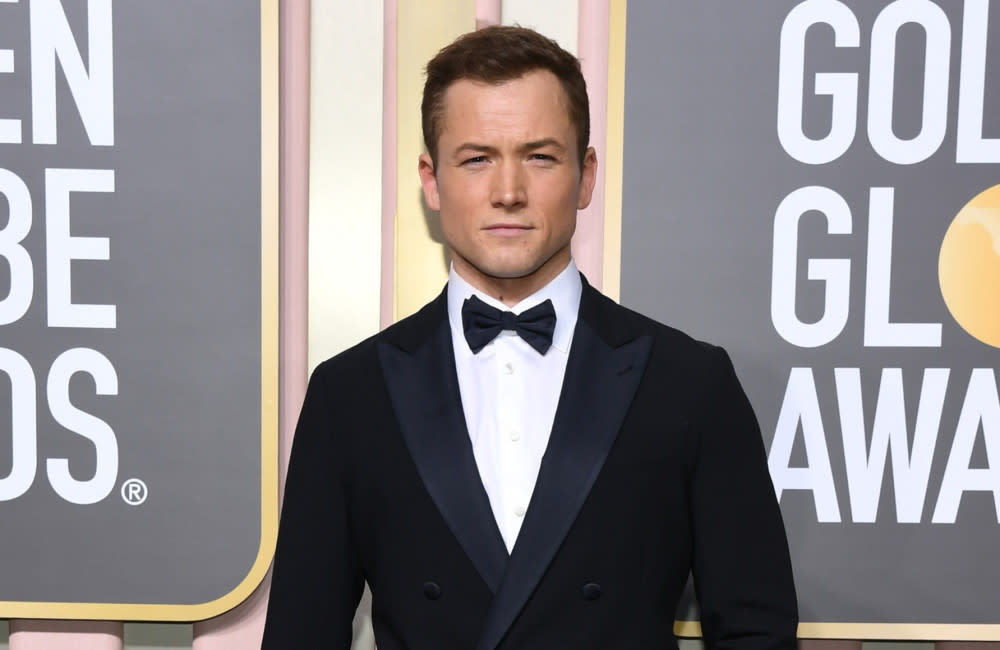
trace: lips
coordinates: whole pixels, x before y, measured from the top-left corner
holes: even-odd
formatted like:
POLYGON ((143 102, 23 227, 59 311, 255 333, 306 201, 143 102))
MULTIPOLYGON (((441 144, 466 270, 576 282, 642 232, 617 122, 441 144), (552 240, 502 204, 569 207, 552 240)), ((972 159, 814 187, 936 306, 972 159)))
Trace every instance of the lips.
POLYGON ((503 232, 524 232, 532 229, 532 227, 527 225, 515 223, 500 223, 487 226, 483 229, 492 232, 500 231, 503 232))
POLYGON ((523 235, 534 229, 530 227, 518 224, 497 224, 483 228, 488 235, 504 238, 515 238, 523 235))

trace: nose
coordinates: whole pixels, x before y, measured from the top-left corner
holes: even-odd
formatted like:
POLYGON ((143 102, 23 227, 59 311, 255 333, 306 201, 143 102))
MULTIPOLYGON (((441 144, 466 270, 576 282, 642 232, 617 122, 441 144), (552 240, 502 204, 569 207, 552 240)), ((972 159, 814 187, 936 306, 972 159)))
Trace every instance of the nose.
POLYGON ((493 175, 491 191, 491 202, 494 207, 509 210, 521 207, 526 203, 527 196, 526 189, 526 180, 521 166, 516 160, 505 160, 497 166, 493 175))

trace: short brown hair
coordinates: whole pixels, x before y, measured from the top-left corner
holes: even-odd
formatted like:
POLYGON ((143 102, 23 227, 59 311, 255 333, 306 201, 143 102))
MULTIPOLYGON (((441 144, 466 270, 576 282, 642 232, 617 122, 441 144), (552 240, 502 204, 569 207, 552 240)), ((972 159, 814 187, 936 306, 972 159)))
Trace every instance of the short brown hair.
POLYGON ((491 26, 464 35, 438 52, 426 67, 426 77, 421 108, 423 137, 428 152, 435 165, 437 160, 437 143, 441 132, 444 107, 444 95, 450 85, 462 79, 498 84, 516 79, 532 71, 546 70, 554 74, 561 84, 569 104, 569 119, 576 131, 579 161, 581 165, 589 142, 590 121, 588 96, 585 82, 578 59, 550 39, 533 30, 516 26, 491 26))

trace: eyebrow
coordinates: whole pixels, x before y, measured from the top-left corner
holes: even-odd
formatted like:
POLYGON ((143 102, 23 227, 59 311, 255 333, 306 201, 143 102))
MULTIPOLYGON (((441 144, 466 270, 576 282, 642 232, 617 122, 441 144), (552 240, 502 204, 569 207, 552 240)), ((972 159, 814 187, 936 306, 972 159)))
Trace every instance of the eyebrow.
POLYGON ((462 144, 455 149, 456 152, 470 151, 483 152, 490 152, 494 150, 494 148, 490 146, 468 142, 462 144))
MULTIPOLYGON (((554 147, 564 152, 565 148, 556 138, 543 138, 543 139, 526 142, 518 146, 518 151, 530 151, 546 147, 554 147)), ((456 152, 469 151, 490 153, 496 151, 495 147, 488 145, 471 142, 467 142, 462 144, 455 149, 456 152)))
POLYGON ((562 150, 566 148, 555 138, 545 138, 540 140, 525 143, 518 149, 525 150, 531 150, 543 148, 549 146, 562 150))

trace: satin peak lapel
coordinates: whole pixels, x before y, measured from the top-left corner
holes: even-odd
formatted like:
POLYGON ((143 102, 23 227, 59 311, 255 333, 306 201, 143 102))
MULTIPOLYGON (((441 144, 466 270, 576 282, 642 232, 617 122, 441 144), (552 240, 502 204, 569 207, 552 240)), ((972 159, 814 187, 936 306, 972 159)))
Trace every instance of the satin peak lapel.
POLYGON ((645 335, 615 348, 602 340, 582 318, 577 325, 565 374, 564 383, 549 442, 541 464, 535 488, 502 582, 487 617, 477 650, 494 650, 500 642, 536 587, 570 529, 603 465, 637 389, 652 347, 652 338, 645 335))
POLYGON ((496 594, 508 561, 508 555, 479 475, 462 409, 450 332, 445 318, 429 339, 411 351, 386 343, 379 343, 378 351, 391 401, 405 440, 425 487, 456 538, 490 589, 496 594))

